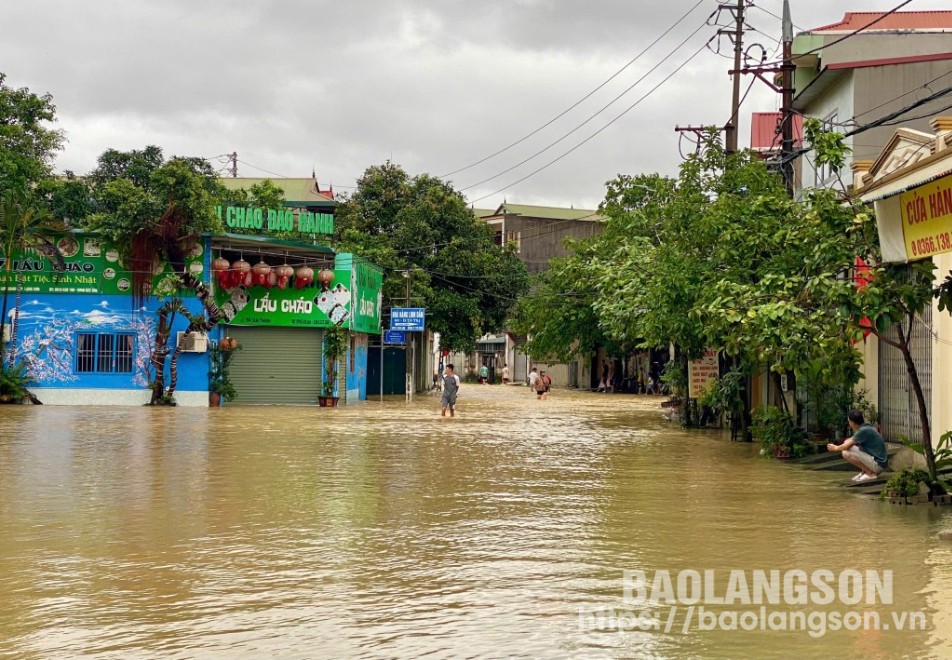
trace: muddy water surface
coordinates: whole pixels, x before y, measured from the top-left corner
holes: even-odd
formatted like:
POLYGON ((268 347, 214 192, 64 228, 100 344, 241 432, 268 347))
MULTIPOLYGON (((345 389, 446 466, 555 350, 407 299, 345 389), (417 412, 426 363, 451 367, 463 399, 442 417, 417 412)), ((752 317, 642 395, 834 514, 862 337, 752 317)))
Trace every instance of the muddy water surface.
MULTIPOLYGON (((839 658, 952 657, 952 545, 935 541, 937 531, 952 527, 950 515, 927 507, 902 509, 844 492, 841 476, 812 472, 760 458, 752 445, 734 444, 717 432, 686 432, 662 419, 655 398, 558 392, 542 403, 523 388, 465 387, 457 419, 439 419, 434 397, 367 403, 342 408, 262 407, 199 409, 4 407, 0 410, 0 655, 19 658, 93 657, 462 657, 839 658), (893 571, 892 605, 778 605, 776 611, 876 612, 891 629, 792 632, 705 629, 685 604, 625 602, 622 571, 714 571, 715 588, 723 596, 730 570, 849 569, 893 571), (892 613, 924 613, 927 630, 898 631, 892 613)), ((714 605, 710 611, 758 611, 759 607, 714 605)))

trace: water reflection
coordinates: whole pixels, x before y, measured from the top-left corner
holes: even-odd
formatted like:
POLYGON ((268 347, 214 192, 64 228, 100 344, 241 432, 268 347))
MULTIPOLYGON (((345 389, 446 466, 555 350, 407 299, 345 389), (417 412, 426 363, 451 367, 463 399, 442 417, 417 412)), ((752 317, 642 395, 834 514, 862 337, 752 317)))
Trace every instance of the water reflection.
MULTIPOLYGON (((758 458, 753 446, 732 444, 720 434, 682 431, 660 418, 656 399, 559 393, 543 403, 519 388, 471 387, 464 390, 457 419, 438 418, 437 400, 373 402, 345 408, 105 409, 21 407, 0 410, 0 646, 0 653, 41 657, 87 653, 126 658, 139 655, 206 656, 262 655, 391 657, 416 655, 714 657, 947 657, 952 654, 950 547, 934 541, 936 530, 952 524, 943 512, 928 508, 902 509, 846 494, 835 475, 813 473, 758 458), (895 605, 875 609, 929 612, 927 632, 830 632, 818 640, 804 633, 681 630, 617 632, 580 630, 579 613, 607 606, 626 613, 622 597, 622 569, 727 571, 762 569, 893 569, 895 605)), ((665 618, 668 607, 643 608, 665 618)))

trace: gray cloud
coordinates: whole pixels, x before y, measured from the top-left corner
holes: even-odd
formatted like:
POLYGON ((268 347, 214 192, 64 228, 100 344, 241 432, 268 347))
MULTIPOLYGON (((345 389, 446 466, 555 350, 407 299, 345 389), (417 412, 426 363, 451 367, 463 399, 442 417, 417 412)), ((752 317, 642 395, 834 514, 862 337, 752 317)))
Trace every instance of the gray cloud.
MULTIPOLYGON (((340 1, 231 1, 7 0, 0 9, 5 34, 0 46, 0 65, 10 83, 53 94, 69 141, 58 161, 59 168, 86 172, 105 148, 137 148, 154 142, 170 153, 212 156, 236 150, 244 163, 291 176, 308 175, 314 166, 322 183, 350 186, 365 168, 391 157, 412 172, 443 174, 487 155, 539 127, 617 70, 693 5, 695 1, 643 2, 542 0, 340 1)), ((548 169, 478 204, 489 207, 503 200, 592 207, 602 197, 604 182, 622 172, 675 172, 680 161, 675 124, 724 123, 730 110, 729 61, 705 50, 674 78, 603 133, 548 169)), ((614 106, 546 154, 510 173, 466 191, 471 200, 496 191, 563 153, 620 113, 710 37, 717 28, 707 26, 677 55, 662 65, 658 60, 714 10, 713 0, 700 6, 677 30, 593 98, 525 143, 483 164, 450 177, 463 188, 506 169, 566 133, 643 74, 658 69, 614 106)), ((845 9, 817 0, 793 0, 793 16, 798 26, 813 27, 840 19, 845 9)), ((746 141, 749 112, 776 108, 776 96, 757 83, 748 98, 741 120, 740 140, 746 141)), ((755 8, 748 23, 767 34, 779 36, 779 21, 755 8)), ((868 0, 856 10, 883 10, 895 4, 895 0, 868 0)), ((781 0, 763 0, 764 9, 780 14, 781 0)), ((939 1, 919 0, 915 9, 942 8, 939 1)), ((754 33, 751 38, 774 48, 768 37, 754 33)), ((242 163, 242 175, 262 174, 242 163)))

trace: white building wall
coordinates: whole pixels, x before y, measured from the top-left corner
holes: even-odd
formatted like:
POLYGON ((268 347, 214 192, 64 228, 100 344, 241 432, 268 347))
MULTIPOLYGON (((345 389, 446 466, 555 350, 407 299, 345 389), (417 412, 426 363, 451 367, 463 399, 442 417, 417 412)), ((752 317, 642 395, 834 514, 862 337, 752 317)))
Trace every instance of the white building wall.
MULTIPOLYGON (((840 80, 832 85, 825 93, 810 104, 806 109, 804 113, 806 117, 827 120, 835 113, 835 121, 841 123, 851 119, 854 114, 854 98, 853 73, 849 73, 840 80)), ((812 152, 808 152, 803 159, 801 189, 816 187, 839 188, 836 176, 830 176, 823 180, 817 180, 817 170, 812 152)), ((840 170, 840 174, 845 184, 851 183, 850 167, 852 162, 852 157, 848 154, 844 167, 840 170)), ((852 147, 853 138, 846 138, 846 145, 852 147)), ((843 128, 839 126, 838 131, 845 132, 843 128)))
MULTIPOLYGON (((88 406, 92 405, 115 406, 139 406, 148 404, 151 399, 151 391, 146 389, 139 390, 121 389, 42 388, 30 388, 31 392, 45 405, 77 405, 88 406)), ((193 407, 209 407, 208 391, 176 391, 174 395, 177 405, 193 407)))

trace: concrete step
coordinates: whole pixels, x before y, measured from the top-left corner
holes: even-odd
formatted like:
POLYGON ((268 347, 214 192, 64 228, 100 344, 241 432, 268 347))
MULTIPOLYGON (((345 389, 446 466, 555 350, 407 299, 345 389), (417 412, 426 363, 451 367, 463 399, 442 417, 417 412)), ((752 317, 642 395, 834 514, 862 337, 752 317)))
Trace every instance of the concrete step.
MULTIPOLYGON (((821 471, 856 471, 856 468, 845 461, 839 453, 835 452, 825 452, 822 456, 823 458, 804 465, 811 469, 821 471)), ((900 451, 901 447, 893 445, 887 444, 887 454, 890 459, 898 452, 900 451)))

